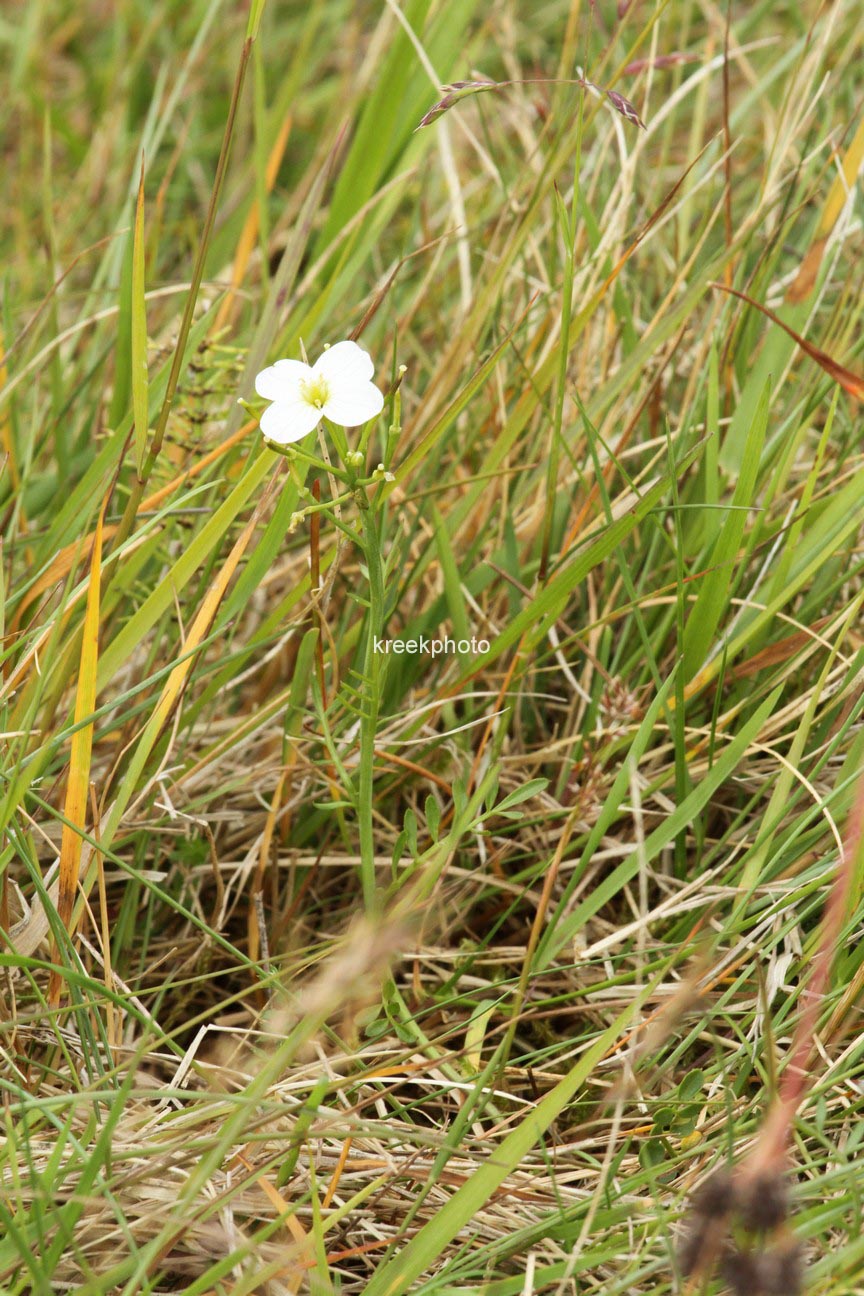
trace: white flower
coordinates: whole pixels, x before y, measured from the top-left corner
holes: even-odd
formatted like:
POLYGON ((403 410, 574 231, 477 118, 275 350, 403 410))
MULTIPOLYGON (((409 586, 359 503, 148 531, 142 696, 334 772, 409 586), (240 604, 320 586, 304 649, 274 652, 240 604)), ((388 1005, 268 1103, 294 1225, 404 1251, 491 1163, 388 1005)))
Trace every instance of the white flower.
POLYGON ((259 373, 254 381, 258 395, 273 402, 260 417, 260 430, 268 440, 284 445, 299 441, 315 428, 323 417, 343 427, 357 427, 382 412, 384 396, 371 381, 374 365, 369 354, 353 341, 342 341, 325 350, 313 367, 293 359, 282 359, 259 373))

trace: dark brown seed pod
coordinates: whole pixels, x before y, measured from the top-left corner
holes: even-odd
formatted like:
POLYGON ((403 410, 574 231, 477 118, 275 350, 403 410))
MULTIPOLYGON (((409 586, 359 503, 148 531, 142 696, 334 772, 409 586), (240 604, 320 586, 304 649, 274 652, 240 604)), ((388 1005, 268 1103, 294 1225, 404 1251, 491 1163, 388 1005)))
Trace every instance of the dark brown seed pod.
POLYGON ((699 1186, 692 1198, 691 1209, 695 1213, 709 1219, 715 1219, 728 1215, 736 1204, 736 1189, 731 1173, 724 1167, 715 1172, 699 1186))
POLYGON ((719 1266, 722 1279, 736 1296, 763 1296, 763 1288, 761 1280, 760 1261, 762 1257, 748 1250, 738 1250, 730 1247, 725 1251, 719 1266))
POLYGON ((737 1186, 737 1206, 742 1224, 751 1231, 769 1231, 775 1229, 786 1220, 788 1213, 788 1190, 783 1174, 773 1170, 765 1170, 741 1179, 737 1186))
POLYGON ((735 1204, 735 1189, 731 1173, 724 1167, 711 1174, 692 1195, 677 1249, 677 1260, 680 1271, 687 1278, 699 1271, 713 1271, 728 1225, 728 1218, 735 1204))
POLYGON ((784 1242, 758 1256, 759 1277, 762 1291, 767 1296, 799 1296, 803 1289, 804 1266, 801 1247, 796 1238, 790 1236, 784 1242))

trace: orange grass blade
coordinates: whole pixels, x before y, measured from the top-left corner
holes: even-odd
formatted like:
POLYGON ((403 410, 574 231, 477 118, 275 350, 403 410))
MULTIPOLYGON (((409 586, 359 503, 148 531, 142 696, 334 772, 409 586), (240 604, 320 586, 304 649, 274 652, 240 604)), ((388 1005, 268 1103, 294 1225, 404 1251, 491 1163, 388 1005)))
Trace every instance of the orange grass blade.
MULTIPOLYGON (((302 1285, 305 1270, 316 1267, 317 1259, 314 1252, 314 1242, 297 1217, 297 1208, 290 1203, 270 1181, 266 1173, 262 1172, 255 1177, 255 1181, 276 1211, 277 1217, 281 1217, 293 1239, 296 1258, 286 1264, 284 1275, 288 1281, 292 1293, 297 1293, 302 1285)), ((255 1168, 242 1152, 236 1152, 236 1158, 251 1175, 255 1175, 255 1168)))
MULTIPOLYGON (((250 420, 218 446, 196 460, 193 465, 141 502, 138 512, 146 512, 158 507, 177 490, 225 454, 245 437, 250 431, 259 425, 257 420, 250 420)), ((18 627, 25 611, 44 593, 67 575, 81 550, 81 540, 77 540, 59 551, 44 574, 33 585, 22 600, 10 624, 10 632, 18 627)), ((104 540, 112 538, 118 530, 118 524, 110 524, 104 528, 104 540)))
MULTIPOLYGON (((260 217, 257 199, 251 207, 237 245, 232 271, 230 288, 220 306, 214 325, 214 332, 218 333, 227 321, 233 307, 237 292, 243 281, 258 234, 260 217)), ((290 114, 284 121, 268 158, 265 174, 265 187, 268 194, 272 191, 292 128, 292 118, 290 114)))
MULTIPOLYGON (((91 557, 90 579, 84 623, 74 717, 76 725, 81 725, 73 734, 62 831, 59 870, 58 916, 71 937, 73 933, 72 918, 73 905, 78 883, 82 846, 82 833, 85 827, 94 727, 93 722, 82 725, 82 721, 95 710, 97 668, 98 663, 101 573, 104 503, 96 527, 91 557)), ((62 981, 60 973, 56 971, 51 974, 48 998, 52 1007, 59 1003, 62 981)), ((58 955, 55 945, 51 960, 56 962, 58 955)))
POLYGON ((139 778, 162 730, 168 721, 186 686, 197 658, 197 652, 207 635, 232 579, 280 480, 279 475, 274 474, 240 535, 235 542, 224 563, 210 585, 193 620, 182 647, 182 658, 168 676, 148 722, 139 740, 123 782, 108 815, 104 835, 105 844, 110 844, 125 810, 135 793, 139 778))
POLYGON ((266 505, 272 495, 276 480, 274 478, 229 554, 222 568, 208 589, 183 644, 183 659, 172 671, 163 689, 151 720, 158 732, 167 721, 184 688, 193 667, 196 652, 207 635, 232 578, 245 552, 266 505))

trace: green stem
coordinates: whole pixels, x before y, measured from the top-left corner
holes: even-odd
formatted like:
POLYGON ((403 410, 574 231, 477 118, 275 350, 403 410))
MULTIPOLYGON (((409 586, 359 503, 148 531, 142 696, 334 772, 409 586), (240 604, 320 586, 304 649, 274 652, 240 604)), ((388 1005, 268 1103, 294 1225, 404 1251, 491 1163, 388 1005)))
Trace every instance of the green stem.
POLYGON ((364 904, 370 917, 380 911, 380 903, 375 872, 373 818, 374 762, 380 694, 383 683, 383 671, 380 655, 375 652, 375 640, 383 627, 384 589, 381 555, 376 516, 364 493, 358 492, 362 499, 361 507, 370 590, 367 648, 364 664, 365 698, 361 714, 358 807, 360 843, 360 865, 364 904))

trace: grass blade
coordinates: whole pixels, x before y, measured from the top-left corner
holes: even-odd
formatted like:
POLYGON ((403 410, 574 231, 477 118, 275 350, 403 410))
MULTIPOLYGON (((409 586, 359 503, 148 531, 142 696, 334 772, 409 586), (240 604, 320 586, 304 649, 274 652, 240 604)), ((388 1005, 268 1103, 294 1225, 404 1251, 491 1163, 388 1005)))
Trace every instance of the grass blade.
MULTIPOLYGON (((86 826, 86 820, 94 727, 92 722, 83 723, 95 710, 97 671, 99 651, 100 601, 104 507, 97 523, 91 554, 90 579, 83 630, 75 707, 75 723, 80 726, 73 735, 64 812, 65 818, 62 835, 59 867, 58 918, 71 938, 73 934, 72 913, 77 890, 82 849, 82 832, 86 826)), ((60 973, 54 972, 49 983, 48 1000, 53 1007, 59 1003, 62 985, 60 973)))
POLYGON ((131 375, 134 441, 137 473, 140 477, 143 472, 147 447, 148 423, 148 409, 147 318, 145 292, 144 168, 144 161, 142 156, 138 193, 136 202, 132 251, 131 336, 131 375))

